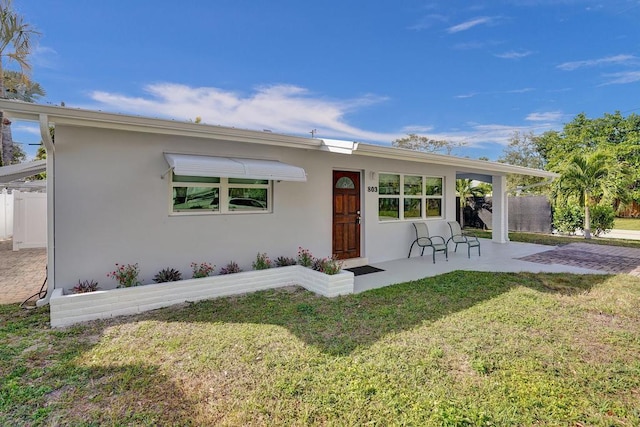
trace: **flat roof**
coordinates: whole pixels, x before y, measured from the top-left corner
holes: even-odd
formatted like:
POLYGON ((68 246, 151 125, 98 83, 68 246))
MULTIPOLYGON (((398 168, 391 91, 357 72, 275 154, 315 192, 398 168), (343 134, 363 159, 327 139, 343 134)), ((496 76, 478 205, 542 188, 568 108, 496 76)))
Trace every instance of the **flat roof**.
POLYGON ((32 103, 14 100, 0 100, 0 108, 7 117, 32 121, 44 122, 64 125, 133 131, 241 142, 325 151, 348 155, 358 155, 423 163, 445 165, 455 167, 459 178, 467 177, 490 181, 492 175, 518 174, 546 178, 554 178, 560 176, 552 172, 501 163, 440 154, 422 152, 387 146, 348 141, 294 136, 266 131, 259 131, 173 120, 138 116, 32 103))

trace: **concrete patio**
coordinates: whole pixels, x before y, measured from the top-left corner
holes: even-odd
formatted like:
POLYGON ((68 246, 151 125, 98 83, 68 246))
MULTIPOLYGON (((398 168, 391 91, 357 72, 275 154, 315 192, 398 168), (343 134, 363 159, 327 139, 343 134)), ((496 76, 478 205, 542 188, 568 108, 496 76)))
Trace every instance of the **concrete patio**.
MULTIPOLYGON (((362 275, 355 278, 355 289, 356 293, 393 284, 405 282, 438 275, 457 270, 501 272, 543 272, 589 274, 604 274, 613 272, 609 269, 584 262, 569 264, 560 257, 562 248, 544 245, 514 242, 510 242, 506 244, 497 244, 488 239, 481 239, 481 256, 479 257, 476 249, 472 248, 470 259, 467 255, 466 246, 459 245, 457 253, 453 252, 453 244, 449 250, 449 260, 445 262, 445 257, 443 253, 436 254, 436 263, 433 265, 431 251, 427 247, 424 256, 420 257, 420 251, 414 248, 413 257, 374 264, 370 264, 385 271, 362 275), (544 264, 539 260, 534 260, 530 257, 540 254, 547 254, 544 264), (557 256, 562 263, 554 263, 553 259, 557 256)), ((578 243, 599 252, 613 247, 578 243)), ((616 248, 618 252, 636 251, 640 264, 640 249, 616 248)), ((575 245, 571 244, 564 247, 575 245)))
MULTIPOLYGON (((477 250, 472 249, 469 259, 465 247, 459 246, 457 253, 453 252, 453 244, 450 248, 449 260, 445 261, 444 253, 437 253, 435 265, 429 250, 421 258, 419 250, 415 249, 411 257, 370 265, 385 270, 355 277, 355 293, 359 292, 446 273, 457 270, 501 272, 546 272, 588 274, 617 274, 621 273, 640 276, 640 249, 590 244, 577 242, 558 247, 515 242, 504 244, 497 244, 488 239, 481 239, 482 256, 478 257, 477 250)), ((46 249, 30 249, 13 252, 11 248, 11 240, 2 240, 0 244, 0 304, 18 303, 35 294, 39 291, 45 276, 46 256, 46 249)))

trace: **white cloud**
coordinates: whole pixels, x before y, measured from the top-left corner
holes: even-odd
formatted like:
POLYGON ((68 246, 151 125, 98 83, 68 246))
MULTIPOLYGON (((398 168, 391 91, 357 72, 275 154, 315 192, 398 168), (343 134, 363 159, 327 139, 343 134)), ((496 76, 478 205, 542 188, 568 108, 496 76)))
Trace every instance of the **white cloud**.
POLYGON ((134 114, 157 116, 182 120, 191 120, 201 116, 203 123, 251 129, 268 129, 276 132, 303 135, 316 128, 318 137, 329 137, 350 138, 367 141, 390 142, 402 134, 372 132, 349 125, 344 116, 358 109, 385 101, 386 98, 374 95, 366 95, 359 98, 346 100, 329 100, 315 97, 305 88, 284 84, 257 87, 252 94, 244 96, 235 92, 212 87, 191 87, 186 85, 171 83, 158 83, 145 86, 146 96, 134 97, 126 95, 101 91, 95 91, 89 95, 97 105, 83 107, 134 114))
MULTIPOLYGON (((312 129, 317 129, 317 138, 352 139, 358 141, 390 145, 391 141, 404 136, 408 133, 416 133, 434 138, 466 143, 470 147, 485 147, 489 144, 507 145, 514 131, 546 130, 555 124, 541 121, 552 119, 561 113, 532 113, 525 119, 534 123, 522 126, 470 123, 456 129, 442 130, 428 124, 414 124, 386 132, 375 132, 355 127, 348 123, 347 115, 362 108, 383 102, 387 98, 373 95, 366 95, 358 98, 345 100, 330 100, 316 97, 305 88, 291 85, 280 85, 260 86, 247 95, 212 87, 194 87, 172 83, 160 83, 145 86, 146 95, 137 97, 101 91, 91 93, 94 105, 75 105, 74 107, 193 121, 199 115, 204 123, 258 130, 267 129, 280 133, 307 136, 312 129)), ((519 93, 534 90, 528 87, 499 93, 519 93)))
POLYGON ((16 133, 21 132, 26 134, 40 136, 40 127, 36 124, 31 124, 27 122, 20 121, 20 122, 12 124, 11 129, 12 127, 12 132, 16 133))
POLYGON ((517 94, 530 92, 536 90, 533 88, 519 88, 521 89, 516 89, 504 91, 498 91, 476 92, 472 92, 465 94, 461 94, 453 97, 459 99, 464 99, 471 98, 476 96, 485 95, 489 95, 512 94, 517 94))
POLYGON ((451 34, 460 32, 468 30, 476 26, 484 24, 488 24, 492 22, 494 18, 488 17, 478 17, 456 25, 448 28, 447 32, 451 34))
POLYGON ((53 69, 57 67, 58 62, 58 55, 57 51, 52 48, 40 45, 38 45, 33 51, 30 58, 32 65, 42 68, 53 69))
POLYGON ((619 55, 610 56, 602 58, 578 61, 570 62, 566 62, 559 65, 556 67, 565 71, 572 71, 580 68, 589 67, 593 67, 597 66, 606 65, 627 64, 634 61, 638 59, 636 56, 630 55, 621 54, 619 55))
POLYGON ((510 51, 493 55, 499 58, 506 59, 520 59, 529 56, 534 53, 531 51, 524 51, 520 50, 522 51, 510 51))
POLYGON ((620 84, 625 84, 634 83, 640 81, 640 71, 629 71, 627 72, 621 72, 617 73, 605 74, 605 77, 612 79, 603 85, 620 84))
POLYGON ((408 27, 409 30, 419 31, 431 28, 433 26, 447 21, 447 18, 445 16, 436 14, 431 14, 422 17, 414 24, 408 27))
POLYGON ((415 125, 411 125, 407 126, 404 126, 402 129, 403 132, 408 134, 410 133, 414 133, 418 134, 423 133, 427 133, 433 131, 434 127, 433 126, 415 125))
POLYGON ((541 122, 557 122, 563 117, 563 113, 559 111, 552 111, 548 112, 537 112, 531 113, 524 119, 528 121, 541 122))

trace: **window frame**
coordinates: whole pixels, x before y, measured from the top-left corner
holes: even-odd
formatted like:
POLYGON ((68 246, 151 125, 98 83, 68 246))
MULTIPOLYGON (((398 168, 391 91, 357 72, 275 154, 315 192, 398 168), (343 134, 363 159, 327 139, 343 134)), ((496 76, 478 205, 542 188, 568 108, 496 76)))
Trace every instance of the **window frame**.
POLYGON ((256 214, 269 214, 273 213, 273 180, 259 180, 267 182, 264 184, 259 183, 257 184, 239 183, 229 182, 236 178, 218 177, 202 177, 203 180, 215 178, 219 179, 218 183, 199 181, 174 181, 175 174, 171 170, 169 182, 169 197, 168 203, 170 216, 201 215, 233 215, 256 214), (174 211, 173 196, 173 192, 176 187, 218 188, 218 210, 207 209, 202 211, 198 209, 179 211, 174 211), (257 209, 244 209, 237 210, 229 209, 229 201, 236 197, 230 197, 229 193, 231 189, 265 189, 267 193, 266 198, 267 208, 263 210, 257 209))
POLYGON ((377 193, 378 207, 378 223, 387 223, 404 222, 420 220, 442 220, 445 216, 445 176, 439 175, 425 175, 414 173, 402 173, 382 171, 378 173, 378 187, 381 188, 380 177, 384 175, 392 175, 399 176, 399 194, 385 194, 377 193), (385 219, 381 219, 380 214, 380 200, 387 198, 398 199, 398 218, 389 217, 385 219), (420 194, 405 194, 405 185, 406 177, 420 178, 421 182, 421 190, 420 194), (406 217, 405 206, 405 200, 420 200, 420 216, 410 217, 406 217), (441 183, 440 195, 428 195, 426 190, 429 179, 439 179, 441 183), (440 216, 428 216, 428 208, 429 200, 440 200, 440 216))

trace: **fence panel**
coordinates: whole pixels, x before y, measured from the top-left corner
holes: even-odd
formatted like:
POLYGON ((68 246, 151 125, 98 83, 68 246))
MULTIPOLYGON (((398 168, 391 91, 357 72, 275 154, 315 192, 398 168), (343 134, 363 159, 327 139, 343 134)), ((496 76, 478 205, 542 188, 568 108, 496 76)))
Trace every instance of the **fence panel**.
POLYGON ((0 193, 0 239, 7 239, 13 236, 13 227, 14 205, 14 198, 13 193, 9 193, 7 189, 3 189, 0 193))
POLYGON ((552 214, 550 204, 546 196, 521 196, 517 197, 508 197, 509 231, 516 231, 529 232, 550 233, 552 230, 552 214))
POLYGON ((32 248, 42 248, 47 246, 47 197, 46 193, 25 193, 14 190, 14 219, 13 242, 13 250, 32 248))

